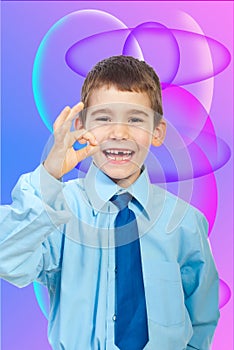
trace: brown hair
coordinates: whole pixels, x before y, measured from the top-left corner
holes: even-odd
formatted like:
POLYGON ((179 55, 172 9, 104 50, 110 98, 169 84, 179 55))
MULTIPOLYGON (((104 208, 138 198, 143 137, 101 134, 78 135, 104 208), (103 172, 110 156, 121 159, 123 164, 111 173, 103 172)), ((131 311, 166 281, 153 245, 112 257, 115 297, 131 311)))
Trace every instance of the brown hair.
POLYGON ((88 74, 83 84, 81 94, 81 99, 86 108, 88 105, 88 100, 90 95, 94 90, 103 86, 109 87, 113 84, 119 91, 142 92, 146 92, 151 102, 151 108, 161 116, 163 115, 161 91, 161 87, 159 79, 153 68, 145 62, 130 56, 125 56, 121 55, 119 56, 112 56, 97 63, 88 74))

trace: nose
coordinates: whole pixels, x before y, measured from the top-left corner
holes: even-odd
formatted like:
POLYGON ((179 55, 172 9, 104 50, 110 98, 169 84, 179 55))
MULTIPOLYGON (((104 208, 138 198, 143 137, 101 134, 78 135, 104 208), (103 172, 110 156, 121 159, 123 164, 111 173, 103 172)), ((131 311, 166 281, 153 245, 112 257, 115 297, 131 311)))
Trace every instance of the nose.
POLYGON ((128 139, 129 138, 129 134, 128 125, 127 125, 123 123, 119 122, 120 123, 113 123, 113 125, 111 127, 110 134, 110 138, 120 140, 124 139, 128 139))

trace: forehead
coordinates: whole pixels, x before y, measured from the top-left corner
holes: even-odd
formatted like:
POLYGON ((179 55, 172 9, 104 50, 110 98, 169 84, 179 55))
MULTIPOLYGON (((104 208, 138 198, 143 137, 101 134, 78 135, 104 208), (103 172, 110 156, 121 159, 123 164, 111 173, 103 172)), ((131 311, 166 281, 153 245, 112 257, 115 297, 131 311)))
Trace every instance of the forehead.
POLYGON ((92 107, 100 105, 109 105, 118 103, 121 104, 129 104, 138 105, 138 106, 143 108, 145 107, 150 109, 151 107, 151 102, 149 96, 144 92, 139 92, 121 91, 119 90, 113 86, 109 87, 103 86, 101 87, 96 89, 90 94, 88 102, 88 107, 92 107))

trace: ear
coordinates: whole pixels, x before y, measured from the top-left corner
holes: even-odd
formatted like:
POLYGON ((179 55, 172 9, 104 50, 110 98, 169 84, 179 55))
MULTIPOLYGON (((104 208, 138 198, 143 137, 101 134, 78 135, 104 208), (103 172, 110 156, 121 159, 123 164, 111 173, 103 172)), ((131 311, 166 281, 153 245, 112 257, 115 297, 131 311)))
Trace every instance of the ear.
POLYGON ((152 142, 151 140, 152 145, 156 147, 161 146, 165 138, 166 134, 166 121, 163 119, 162 118, 155 128, 153 133, 152 142))
POLYGON ((84 126, 81 118, 79 117, 75 119, 74 124, 75 130, 78 130, 84 128, 84 126))

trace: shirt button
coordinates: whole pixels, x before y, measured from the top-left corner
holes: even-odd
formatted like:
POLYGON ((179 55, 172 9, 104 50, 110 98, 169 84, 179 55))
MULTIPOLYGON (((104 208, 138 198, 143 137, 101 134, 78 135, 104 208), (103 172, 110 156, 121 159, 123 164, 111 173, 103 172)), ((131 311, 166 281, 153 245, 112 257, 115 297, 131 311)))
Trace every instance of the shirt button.
POLYGON ((115 314, 114 314, 112 318, 113 321, 116 321, 117 317, 115 314))
POLYGON ((115 267, 114 272, 117 273, 117 267, 115 267))

